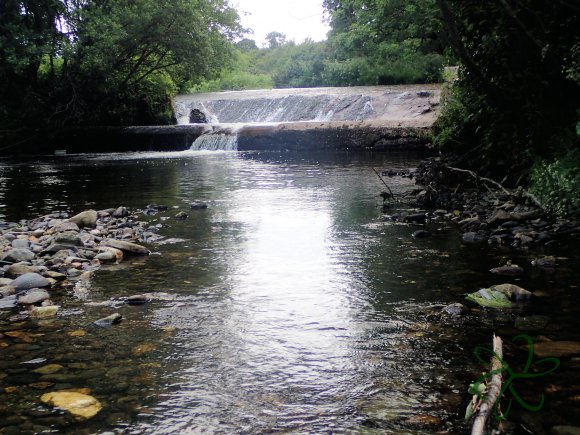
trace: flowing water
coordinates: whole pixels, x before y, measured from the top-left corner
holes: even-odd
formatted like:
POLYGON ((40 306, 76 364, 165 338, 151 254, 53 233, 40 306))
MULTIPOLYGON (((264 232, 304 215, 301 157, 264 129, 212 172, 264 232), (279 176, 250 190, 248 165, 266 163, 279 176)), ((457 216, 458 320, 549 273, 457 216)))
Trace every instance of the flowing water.
MULTIPOLYGON (((503 281, 487 272, 506 256, 528 268, 530 254, 462 245, 454 227, 441 221, 432 225, 433 238, 412 239, 414 227, 384 220, 381 210, 381 184, 371 168, 407 169, 416 166, 419 156, 400 154, 329 154, 202 152, 77 156, 20 162, 3 162, 0 183, 0 215, 8 222, 56 211, 75 212, 88 208, 102 209, 121 205, 140 209, 151 203, 169 205, 169 211, 141 219, 163 226, 160 231, 170 242, 151 246, 153 255, 100 269, 83 296, 66 289, 55 298, 62 308, 56 321, 39 323, 9 320, 17 311, 0 311, 0 433, 273 433, 462 433, 467 429, 462 419, 469 398, 467 387, 483 370, 472 354, 473 346, 490 343, 492 331, 501 332, 507 341, 516 334, 512 322, 523 313, 474 310, 461 318, 441 317, 435 307, 462 300, 466 292, 503 281), (40 403, 41 393, 68 388, 88 390, 105 408, 89 422, 79 422, 40 403), (117 303, 118 297, 150 292, 151 303, 137 307, 117 303), (122 313, 124 321, 109 329, 92 326, 93 321, 114 312, 122 313), (56 373, 43 374, 33 371, 50 363, 62 366, 56 373), (188 203, 199 199, 210 204, 207 210, 189 210, 188 203), (181 209, 190 215, 184 222, 171 218, 181 209)), ((577 273, 570 266, 578 257, 568 256, 554 275, 532 270, 517 283, 545 295, 526 309, 527 314, 548 314, 558 327, 541 333, 560 339, 577 339, 577 273)), ((541 422, 556 415, 574 424, 573 406, 548 397, 549 412, 530 414, 541 422)), ((396 177, 388 180, 395 194, 415 188, 410 180, 396 177)), ((535 383, 540 388, 577 381, 571 374, 535 383)))

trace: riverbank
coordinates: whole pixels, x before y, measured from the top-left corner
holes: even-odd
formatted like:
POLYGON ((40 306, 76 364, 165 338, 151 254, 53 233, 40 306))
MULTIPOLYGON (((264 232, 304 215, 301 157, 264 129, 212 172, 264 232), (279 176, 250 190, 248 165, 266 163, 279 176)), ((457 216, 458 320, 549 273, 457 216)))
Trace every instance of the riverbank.
POLYGON ((421 162, 414 176, 419 189, 415 199, 418 206, 430 209, 429 218, 434 219, 447 219, 457 224, 461 231, 463 242, 473 244, 486 243, 493 247, 527 249, 534 247, 550 246, 561 243, 574 244, 580 239, 580 220, 578 216, 558 217, 552 216, 545 212, 535 197, 521 189, 510 191, 492 180, 481 178, 472 172, 450 167, 441 158, 429 158, 421 162))

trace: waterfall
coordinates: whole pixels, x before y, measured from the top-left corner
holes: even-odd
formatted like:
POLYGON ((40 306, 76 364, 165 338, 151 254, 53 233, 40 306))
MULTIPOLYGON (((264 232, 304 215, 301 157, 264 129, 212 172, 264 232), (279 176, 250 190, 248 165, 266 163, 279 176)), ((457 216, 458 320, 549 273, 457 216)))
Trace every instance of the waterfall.
POLYGON ((233 151, 237 150, 238 137, 236 133, 226 134, 228 133, 208 133, 200 136, 194 141, 190 149, 196 151, 200 150, 221 151, 233 151))

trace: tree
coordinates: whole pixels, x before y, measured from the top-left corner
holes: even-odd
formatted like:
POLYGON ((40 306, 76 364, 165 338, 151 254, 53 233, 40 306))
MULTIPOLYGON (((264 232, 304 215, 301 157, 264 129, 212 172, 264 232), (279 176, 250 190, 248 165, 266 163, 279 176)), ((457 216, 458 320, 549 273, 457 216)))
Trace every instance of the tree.
POLYGON ((215 77, 230 60, 231 41, 241 33, 236 11, 225 0, 44 0, 3 0, 0 4, 0 72, 3 80, 0 84, 0 125, 9 132, 12 125, 18 125, 53 128, 59 125, 108 123, 112 124, 166 122, 170 120, 169 96, 180 88, 184 89, 204 78, 215 77))
POLYGON ((286 39, 286 35, 282 33, 276 31, 272 31, 267 34, 265 38, 266 40, 266 47, 272 49, 279 47, 287 43, 286 39))
POLYGON ((480 2, 473 0, 437 0, 444 22, 449 44, 461 61, 460 81, 454 90, 454 100, 441 120, 438 141, 445 149, 462 155, 464 164, 513 184, 524 181, 527 173, 536 158, 551 158, 577 144, 576 125, 580 100, 579 65, 580 37, 578 32, 580 7, 576 3, 565 1, 538 2, 531 0, 496 0, 492 2, 480 2))
POLYGON ((330 16, 331 31, 329 38, 335 50, 336 61, 328 68, 333 82, 347 81, 345 84, 384 84, 406 82, 420 82, 437 80, 444 59, 443 55, 445 47, 442 40, 439 13, 434 0, 325 0, 324 5, 330 16))

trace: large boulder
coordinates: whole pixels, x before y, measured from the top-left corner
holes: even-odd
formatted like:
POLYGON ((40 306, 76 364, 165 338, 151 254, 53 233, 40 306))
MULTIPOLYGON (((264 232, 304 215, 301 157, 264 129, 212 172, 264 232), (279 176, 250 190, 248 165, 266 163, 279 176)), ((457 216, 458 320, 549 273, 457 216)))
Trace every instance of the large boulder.
POLYGON ((68 219, 68 221, 76 224, 79 228, 88 227, 92 228, 96 227, 98 216, 97 212, 94 210, 86 210, 68 219))

